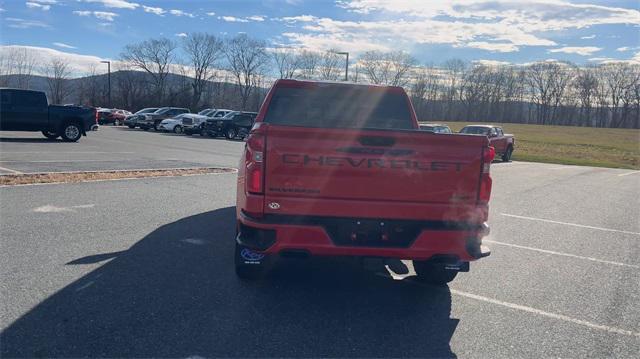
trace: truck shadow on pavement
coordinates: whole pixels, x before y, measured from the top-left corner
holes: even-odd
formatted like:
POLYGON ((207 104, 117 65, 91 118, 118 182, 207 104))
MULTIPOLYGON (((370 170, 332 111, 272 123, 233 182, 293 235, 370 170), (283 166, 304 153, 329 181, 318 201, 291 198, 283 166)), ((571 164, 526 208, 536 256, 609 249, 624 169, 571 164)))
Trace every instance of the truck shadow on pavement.
POLYGON ((386 276, 384 266, 376 271, 366 270, 353 261, 334 259, 311 259, 306 261, 281 263, 267 280, 245 283, 235 277, 233 265, 235 207, 228 207, 184 218, 158 228, 125 251, 92 255, 76 259, 66 265, 81 265, 106 261, 102 266, 57 292, 10 325, 1 333, 1 357, 235 357, 306 357, 310 356, 353 357, 454 357, 449 344, 459 320, 450 318, 451 296, 449 288, 421 286, 408 280, 397 282, 386 276))

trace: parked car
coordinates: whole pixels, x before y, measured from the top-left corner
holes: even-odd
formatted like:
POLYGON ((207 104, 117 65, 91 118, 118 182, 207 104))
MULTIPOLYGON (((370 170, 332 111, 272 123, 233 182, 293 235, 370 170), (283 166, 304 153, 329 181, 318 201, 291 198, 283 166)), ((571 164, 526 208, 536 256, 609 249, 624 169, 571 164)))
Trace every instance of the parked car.
POLYGON ((165 119, 171 118, 184 113, 190 113, 190 110, 185 108, 169 107, 163 107, 152 113, 144 114, 143 117, 137 119, 137 126, 144 130, 147 130, 151 128, 158 131, 158 127, 161 121, 165 119))
POLYGON ((491 189, 490 165, 495 153, 486 137, 457 135, 437 136, 420 130, 410 100, 402 87, 288 80, 277 80, 270 90, 247 139, 237 178, 235 271, 240 278, 251 279, 264 275, 279 256, 346 256, 350 257, 412 260, 419 281, 442 285, 454 279, 458 272, 469 271, 469 262, 488 256, 490 252, 482 243, 482 237, 488 234, 488 205, 491 189))
POLYGON ((101 125, 109 124, 118 125, 123 124, 127 116, 132 114, 128 111, 120 109, 108 109, 102 108, 98 110, 98 124, 101 125))
POLYGON ((207 115, 205 122, 200 124, 199 132, 201 136, 208 136, 207 126, 207 122, 210 128, 213 125, 215 121, 224 118, 228 114, 234 111, 226 109, 214 109, 209 111, 207 115))
POLYGON ((452 132, 449 126, 440 124, 420 123, 419 126, 420 130, 432 132, 436 133, 440 133, 451 134, 452 132))
POLYGON ((217 110, 213 108, 207 108, 198 112, 197 114, 200 115, 206 116, 213 111, 217 110))
POLYGON ((136 127, 137 125, 137 119, 143 117, 142 115, 150 113, 152 113, 158 110, 158 108, 144 108, 126 117, 123 123, 125 125, 132 129, 136 127))
POLYGON ((189 135, 196 133, 200 133, 208 117, 204 115, 192 114, 183 114, 183 129, 184 134, 189 135))
POLYGON ((216 119, 208 119, 205 125, 204 132, 208 135, 215 137, 223 135, 228 139, 233 139, 239 136, 239 137, 244 138, 248 133, 252 126, 258 113, 252 112, 232 111, 223 117, 216 119))
POLYGON ((0 88, 0 130, 7 131, 40 131, 46 138, 53 139, 61 136, 64 141, 76 142, 97 124, 97 116, 95 108, 75 106, 49 105, 45 92, 18 89, 0 88))
POLYGON ((511 161, 512 154, 515 148, 515 139, 513 134, 504 134, 503 130, 500 126, 484 125, 469 125, 460 130, 460 133, 465 134, 483 135, 488 137, 490 143, 495 149, 497 156, 501 156, 502 161, 507 162, 511 161))
POLYGON ((157 131, 164 131, 173 132, 178 134, 183 133, 183 116, 186 116, 186 114, 182 114, 171 118, 162 120, 158 126, 157 131))

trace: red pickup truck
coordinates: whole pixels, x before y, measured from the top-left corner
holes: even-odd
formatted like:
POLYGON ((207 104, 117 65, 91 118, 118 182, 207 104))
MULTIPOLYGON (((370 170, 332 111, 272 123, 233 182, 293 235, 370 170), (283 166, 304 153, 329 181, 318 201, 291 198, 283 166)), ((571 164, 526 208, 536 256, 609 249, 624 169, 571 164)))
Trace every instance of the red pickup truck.
POLYGON ((404 90, 398 87, 288 80, 278 80, 269 91, 248 137, 239 168, 237 194, 237 227, 235 265, 237 276, 246 279, 258 278, 265 274, 278 256, 343 256, 406 259, 413 260, 418 279, 433 284, 449 283, 460 271, 469 271, 469 262, 490 255, 489 249, 481 244, 481 238, 488 233, 487 216, 492 183, 489 171, 495 153, 485 136, 442 134, 420 131, 413 107, 404 90))
POLYGON ((460 130, 460 133, 467 134, 484 135, 488 137, 491 146, 494 147, 497 155, 501 156, 502 161, 509 162, 515 147, 515 137, 511 134, 504 134, 503 130, 501 127, 489 125, 469 125, 460 130))

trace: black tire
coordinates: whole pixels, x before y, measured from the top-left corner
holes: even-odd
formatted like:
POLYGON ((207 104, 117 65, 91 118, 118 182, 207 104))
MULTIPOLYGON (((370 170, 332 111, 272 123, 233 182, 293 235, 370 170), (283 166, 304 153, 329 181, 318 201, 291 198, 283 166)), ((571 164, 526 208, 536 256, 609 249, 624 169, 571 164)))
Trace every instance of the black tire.
POLYGON ((173 130, 174 133, 179 134, 183 133, 182 126, 178 125, 176 125, 173 130))
POLYGON ((135 126, 133 125, 128 125, 128 128, 133 129, 135 129, 135 126))
POLYGON ((147 126, 143 127, 140 127, 142 130, 147 131, 149 130, 149 127, 145 127, 147 126))
POLYGON ((235 249, 235 272, 238 277, 244 280, 254 280, 262 278, 266 276, 270 267, 270 256, 256 252, 246 247, 241 245, 236 242, 235 249))
POLYGON ((56 133, 47 131, 42 131, 42 134, 47 138, 51 140, 57 139, 60 135, 56 133))
POLYGON ((159 127, 158 129, 159 123, 154 123, 153 127, 154 131, 159 131, 159 127))
POLYGON ((201 137, 206 137, 207 135, 207 133, 205 129, 200 129, 200 132, 199 133, 201 137))
POLYGON ((61 131, 61 136, 64 141, 69 142, 76 142, 80 139, 82 135, 82 131, 80 127, 77 123, 72 122, 64 124, 61 131))
POLYGON ((440 264, 433 264, 427 261, 413 261, 414 268, 417 275, 417 279, 418 281, 438 286, 442 286, 452 281, 456 277, 458 272, 454 270, 449 270, 445 269, 444 265, 440 264))
POLYGON ((225 137, 230 140, 234 139, 237 135, 237 130, 234 128, 228 128, 225 132, 225 137))
POLYGON ((510 145, 510 147, 508 147, 506 152, 502 155, 502 161, 505 162, 510 162, 511 160, 512 155, 513 151, 513 149, 510 145))

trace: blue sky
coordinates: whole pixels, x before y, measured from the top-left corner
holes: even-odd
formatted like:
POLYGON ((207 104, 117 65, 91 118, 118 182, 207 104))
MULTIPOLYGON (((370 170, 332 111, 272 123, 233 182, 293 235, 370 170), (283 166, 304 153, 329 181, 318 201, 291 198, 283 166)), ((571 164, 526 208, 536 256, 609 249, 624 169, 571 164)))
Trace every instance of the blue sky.
POLYGON ((355 54, 368 50, 402 50, 413 54, 420 63, 439 63, 452 57, 470 61, 524 63, 550 59, 567 60, 582 64, 616 60, 640 61, 640 1, 576 1, 552 0, 510 1, 458 0, 454 1, 350 0, 331 1, 317 0, 210 1, 190 0, 177 1, 167 0, 0 0, 0 39, 3 46, 11 45, 37 47, 45 57, 64 52, 71 63, 77 54, 79 61, 100 58, 116 59, 125 45, 153 37, 166 36, 177 40, 191 32, 207 32, 223 37, 243 32, 266 41, 272 47, 282 46, 323 50, 331 48, 355 54))

